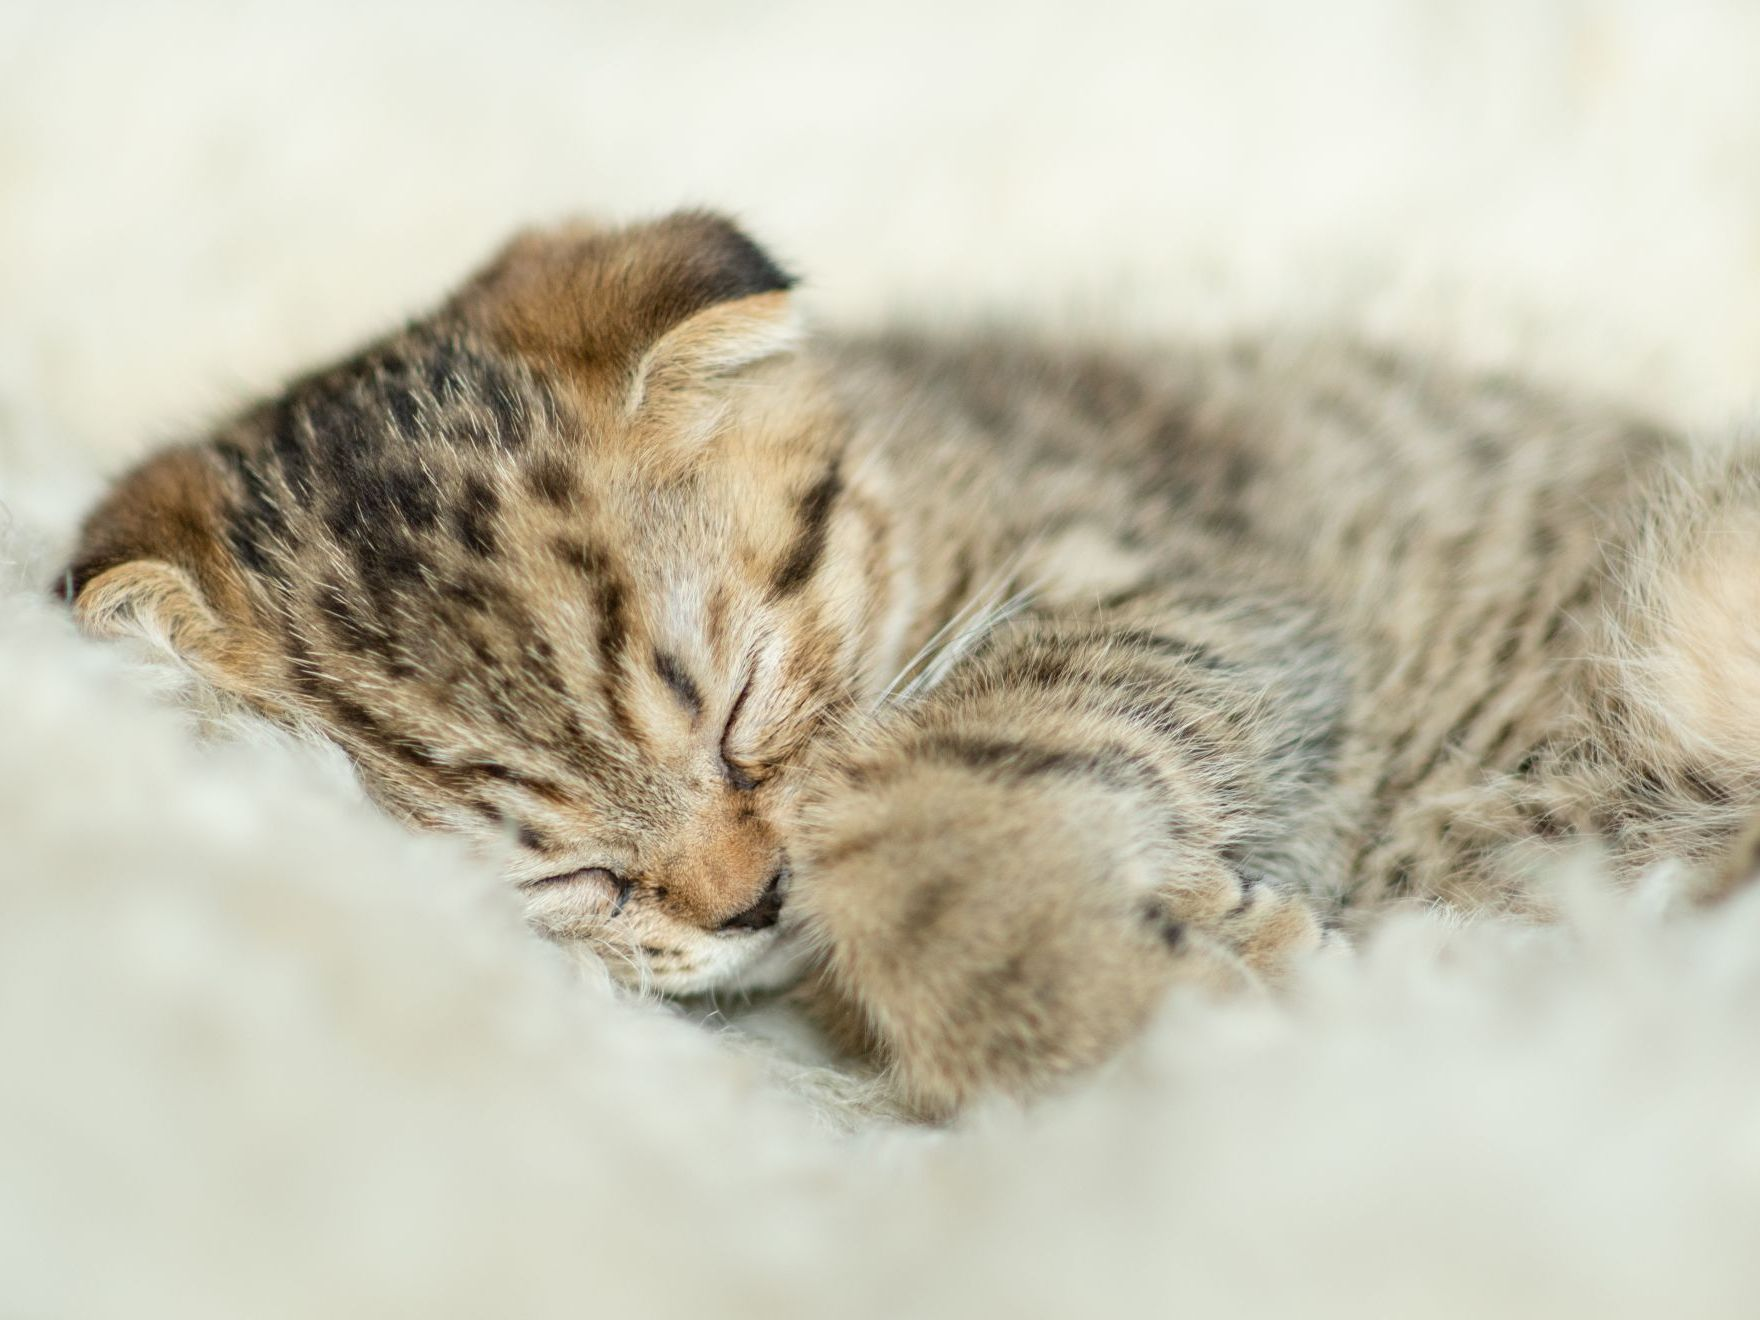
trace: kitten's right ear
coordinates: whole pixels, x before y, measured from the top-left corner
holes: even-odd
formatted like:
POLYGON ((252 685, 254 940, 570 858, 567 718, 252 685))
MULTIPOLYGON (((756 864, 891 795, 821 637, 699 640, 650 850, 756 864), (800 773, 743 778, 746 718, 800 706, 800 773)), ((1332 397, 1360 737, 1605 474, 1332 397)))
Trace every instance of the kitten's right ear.
POLYGON ((454 297, 448 307, 505 348, 546 363, 578 388, 582 396, 652 443, 661 434, 685 449, 725 396, 725 382, 751 364, 790 351, 800 331, 789 296, 795 280, 733 222, 712 212, 686 211, 615 230, 578 224, 520 235, 454 297))
POLYGON ((71 606, 80 629, 97 638, 140 637, 152 641, 219 686, 240 690, 250 686, 266 656, 248 625, 249 614, 244 577, 230 554, 224 532, 226 487, 213 452, 196 446, 159 453, 125 475, 84 522, 74 557, 52 589, 71 606))

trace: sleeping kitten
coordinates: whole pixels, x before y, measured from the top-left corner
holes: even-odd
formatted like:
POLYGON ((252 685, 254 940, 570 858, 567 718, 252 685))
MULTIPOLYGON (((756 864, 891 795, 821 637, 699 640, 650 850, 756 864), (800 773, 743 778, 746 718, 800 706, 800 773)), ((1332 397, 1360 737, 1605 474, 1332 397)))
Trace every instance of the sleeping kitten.
POLYGON ((128 474, 87 520, 64 589, 93 634, 145 633, 264 716, 334 738, 384 808, 417 825, 518 843, 512 873, 537 929, 605 955, 624 979, 683 994, 757 977, 790 948, 811 954, 819 1006, 873 1052, 903 1105, 938 1117, 987 1092, 1029 1094, 1114 1052, 1173 983, 1251 984, 1402 899, 1543 913, 1524 881, 1535 857, 1585 837, 1601 841, 1620 875, 1675 857, 1711 880, 1760 802, 1760 468, 1754 452, 1702 453, 1618 409, 1338 342, 1093 351, 1004 339, 800 338, 779 266, 724 219, 690 212, 626 229, 571 228, 521 237, 435 313, 128 474))

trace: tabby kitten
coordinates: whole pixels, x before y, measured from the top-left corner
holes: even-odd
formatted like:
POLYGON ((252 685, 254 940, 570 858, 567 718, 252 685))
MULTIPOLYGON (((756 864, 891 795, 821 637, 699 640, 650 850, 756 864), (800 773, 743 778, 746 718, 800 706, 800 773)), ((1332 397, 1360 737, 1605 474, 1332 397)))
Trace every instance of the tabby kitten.
POLYGON ((339 742, 376 800, 405 821, 513 845, 510 874, 539 930, 604 956, 624 979, 681 994, 784 976, 805 957, 810 997, 881 1065, 902 1104, 934 1117, 987 1093, 1029 1094, 1117 1049, 1173 983, 1252 984, 1401 899, 1540 913, 1527 879, 1535 858, 1578 839, 1599 839, 1620 875, 1672 857, 1711 880, 1760 797, 1760 461, 1751 449, 1703 453, 1619 409, 1336 341, 1095 352, 1003 338, 799 338, 784 272, 726 220, 692 212, 625 229, 574 227, 521 237, 435 313, 127 475, 87 520, 63 588, 90 633, 144 633, 262 715, 339 742))

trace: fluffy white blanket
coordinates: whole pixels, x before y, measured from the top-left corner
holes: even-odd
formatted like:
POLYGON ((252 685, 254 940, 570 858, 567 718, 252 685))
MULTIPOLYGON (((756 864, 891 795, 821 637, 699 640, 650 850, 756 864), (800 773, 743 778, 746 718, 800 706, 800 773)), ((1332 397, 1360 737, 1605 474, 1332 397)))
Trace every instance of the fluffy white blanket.
POLYGON ((408 837, 358 801, 332 756, 261 733, 208 738, 164 671, 79 641, 42 596, 80 508, 127 458, 428 301, 513 225, 582 208, 626 216, 693 201, 729 207, 804 275, 818 316, 1054 316, 1115 329, 1200 330, 1342 316, 1374 333, 1572 375, 1706 428, 1733 424, 1753 398, 1760 333, 1760 9, 1708 0, 1363 0, 1043 6, 1015 0, 898 0, 881 7, 505 3, 476 10, 317 0, 273 10, 202 0, 132 6, 13 1, 0 9, 0 1306, 3 1317, 1251 1315, 1751 1316, 1760 1296, 1760 900, 1702 919, 1596 893, 1592 869, 1571 877, 1573 924, 1544 933, 1413 918, 1282 1005, 1170 1006, 1140 1047, 1068 1098, 1025 1113, 989 1111, 947 1134, 845 1129, 813 1073, 793 1074, 764 1043, 613 996, 522 933, 509 900, 443 841, 408 837))

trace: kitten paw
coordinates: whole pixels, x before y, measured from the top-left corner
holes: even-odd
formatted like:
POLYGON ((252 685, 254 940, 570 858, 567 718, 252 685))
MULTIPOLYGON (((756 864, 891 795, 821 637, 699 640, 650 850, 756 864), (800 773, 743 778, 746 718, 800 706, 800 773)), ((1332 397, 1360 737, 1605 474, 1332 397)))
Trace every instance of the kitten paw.
POLYGON ((982 1094, 1029 1096, 1111 1056, 1138 1031, 1171 987, 1183 985, 1224 992, 1252 988, 1261 978, 1248 956, 1270 967, 1273 945, 1294 946, 1307 931, 1288 904, 1259 902, 1239 912, 1199 913, 1153 897, 1154 877, 1135 873, 1092 845, 1092 829, 1057 809, 1025 814, 1007 788, 926 772, 889 782, 884 789, 840 804, 799 859, 793 918, 817 950, 826 970, 821 992, 846 1041, 853 1021, 888 1067, 890 1080, 908 1108, 927 1118, 945 1117, 982 1094))
POLYGON ((1161 891, 1156 900, 1167 919, 1180 922, 1203 934, 1265 983, 1275 986, 1284 982, 1299 961, 1324 948, 1344 948, 1343 934, 1325 927, 1314 905, 1304 896, 1254 873, 1228 870, 1203 883, 1187 883, 1161 891))

